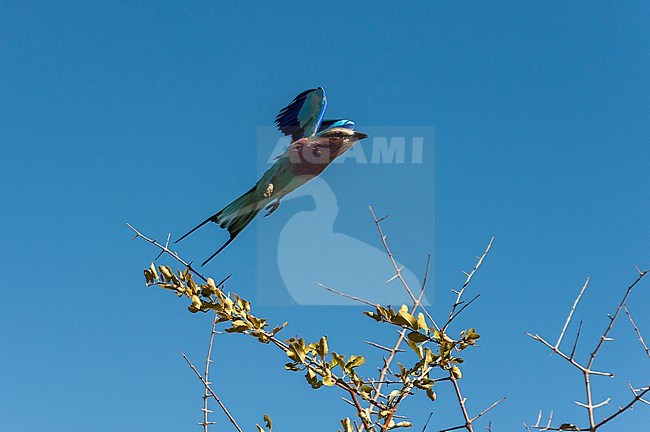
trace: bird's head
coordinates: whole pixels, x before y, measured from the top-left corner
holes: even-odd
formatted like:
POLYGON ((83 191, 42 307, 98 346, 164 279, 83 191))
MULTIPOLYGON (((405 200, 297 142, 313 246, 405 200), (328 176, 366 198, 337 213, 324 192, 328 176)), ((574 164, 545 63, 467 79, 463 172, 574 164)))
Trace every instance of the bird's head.
POLYGON ((337 157, 349 150, 355 143, 368 137, 366 133, 361 132, 345 127, 332 127, 334 128, 327 129, 321 132, 317 136, 321 139, 327 139, 329 145, 327 146, 333 151, 332 156, 337 157))
POLYGON ((365 139, 369 136, 362 132, 356 131, 350 128, 346 127, 333 127, 319 132, 317 136, 330 139, 331 140, 354 143, 355 142, 365 139))
POLYGON ((362 132, 355 131, 352 129, 344 127, 333 127, 320 132, 312 139, 315 143, 314 153, 323 161, 327 164, 350 149, 355 143, 368 137, 368 135, 362 132))

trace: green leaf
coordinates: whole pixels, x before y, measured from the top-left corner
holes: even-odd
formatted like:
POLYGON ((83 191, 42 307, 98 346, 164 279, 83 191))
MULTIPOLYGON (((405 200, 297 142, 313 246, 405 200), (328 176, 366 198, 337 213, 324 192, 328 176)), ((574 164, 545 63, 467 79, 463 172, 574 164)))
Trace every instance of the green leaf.
POLYGON ((364 384, 359 389, 360 396, 365 400, 369 400, 371 398, 372 392, 373 390, 371 386, 364 384))
POLYGON ((380 419, 385 418, 389 415, 391 414, 391 410, 390 410, 386 409, 388 410, 383 410, 378 413, 378 418, 380 419))
POLYGON ((422 347, 417 345, 417 344, 408 338, 406 340, 407 345, 414 351, 419 358, 422 358, 423 354, 422 351, 422 347))
POLYGON ((429 330, 427 326, 425 318, 422 312, 420 312, 417 318, 417 322, 418 330, 424 330, 424 334, 428 334, 429 330))
POLYGON ((286 363, 285 365, 285 369, 291 371, 299 371, 301 370, 299 364, 300 363, 286 363))
POLYGON ((310 369, 308 368, 305 376, 308 383, 310 384, 313 389, 317 389, 321 387, 323 384, 317 377, 315 373, 310 369))
POLYGON ((364 311, 363 314, 379 322, 382 321, 381 316, 372 312, 368 311, 364 311))
POLYGON ((230 315, 232 314, 234 305, 231 299, 230 298, 226 298, 224 301, 223 309, 225 314, 230 315))
POLYGON ((242 333, 245 331, 250 329, 249 325, 245 322, 242 320, 234 320, 232 323, 230 328, 226 328, 225 331, 231 333, 242 333))
POLYGON ((338 366, 343 370, 345 369, 345 365, 344 356, 340 355, 335 352, 331 353, 332 360, 330 363, 330 368, 332 368, 336 366, 338 366))
POLYGON ((280 326, 275 326, 271 332, 274 335, 278 333, 281 330, 287 325, 287 322, 285 322, 280 326))
POLYGON ((287 351, 287 355, 293 360, 301 363, 305 363, 306 353, 306 348, 303 339, 291 339, 289 342, 289 346, 287 351))
POLYGON ((346 364, 344 369, 352 369, 356 367, 360 366, 365 363, 365 358, 362 356, 351 355, 346 364))
POLYGON ((423 342, 428 340, 428 336, 425 335, 416 331, 413 331, 408 334, 408 339, 414 342, 418 343, 423 342))
POLYGON ((170 267, 160 265, 158 268, 159 271, 163 276, 166 281, 168 281, 172 279, 173 274, 170 267))
MULTIPOLYGON (((401 393, 400 390, 394 390, 390 392, 387 399, 389 405, 391 405, 395 399, 395 398, 399 397, 401 393)), ((388 413, 390 413, 389 411, 388 413)), ((386 415, 388 415, 387 413, 386 415)))
POLYGON ((433 353, 430 349, 425 347, 424 350, 424 355, 425 365, 428 366, 432 366, 432 364, 438 360, 438 356, 434 354, 433 353))
POLYGON ((324 385, 330 387, 335 385, 335 383, 336 383, 331 374, 331 371, 328 369, 326 369, 326 372, 322 379, 323 386, 324 385))
POLYGON ((328 352, 328 347, 327 340, 326 336, 322 336, 319 342, 316 347, 317 354, 322 358, 324 359, 328 352))
POLYGON ((417 321, 415 317, 408 312, 408 308, 406 305, 402 305, 398 311, 394 322, 399 325, 405 326, 409 327, 413 329, 417 329, 417 321))

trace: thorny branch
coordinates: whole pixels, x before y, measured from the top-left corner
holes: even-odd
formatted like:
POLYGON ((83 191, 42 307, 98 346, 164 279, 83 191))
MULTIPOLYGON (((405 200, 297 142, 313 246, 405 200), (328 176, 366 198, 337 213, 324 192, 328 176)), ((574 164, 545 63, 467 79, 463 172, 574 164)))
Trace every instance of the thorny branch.
POLYGON ((628 317, 631 324, 636 334, 638 339, 644 350, 647 356, 650 357, 650 349, 646 344, 640 332, 629 311, 626 306, 624 308, 625 312, 628 317))
MULTIPOLYGON (((155 258, 157 259, 165 253, 169 255, 194 274, 205 282, 207 282, 206 278, 192 266, 192 262, 186 262, 179 256, 177 252, 169 250, 170 235, 168 235, 165 245, 160 244, 156 240, 149 238, 145 236, 131 225, 128 223, 125 225, 132 230, 135 234, 134 238, 141 238, 146 241, 150 243, 161 250, 160 254, 155 258)), ((233 275, 229 274, 220 282, 215 286, 220 287, 233 275)))
MULTIPOLYGON (((207 282, 209 278, 206 278, 195 270, 191 265, 180 257, 177 253, 172 251, 168 248, 168 244, 163 245, 141 233, 129 224, 126 225, 137 234, 135 238, 141 238, 159 248, 162 252, 171 256, 191 272, 203 280, 207 282)), ((353 392, 359 392, 354 384, 347 382, 333 374, 330 375, 334 385, 342 389, 348 393, 353 392)), ((311 357, 307 357, 304 364, 305 368, 317 375, 322 377, 324 373, 321 369, 311 357)), ((290 348, 286 343, 277 338, 272 334, 265 334, 271 344, 281 349, 283 352, 288 353, 290 348)), ((206 389, 217 401, 222 408, 225 409, 210 387, 206 384, 206 389)), ((374 401, 370 401, 372 405, 380 409, 386 409, 384 405, 374 401)), ((194 367, 193 369, 197 375, 205 385, 206 381, 194 367)), ((217 286, 222 286, 230 276, 230 275, 220 282, 217 286)), ((183 353, 183 356, 190 365, 189 361, 183 353)))
POLYGON ((540 427, 541 411, 536 424, 533 428, 541 430, 576 430, 594 432, 624 412, 631 409, 637 402, 648 403, 643 397, 650 390, 649 386, 637 389, 630 387, 633 394, 632 400, 627 404, 621 407, 614 413, 597 423, 595 419, 595 410, 609 404, 611 397, 599 403, 593 403, 591 376, 603 376, 612 377, 613 373, 596 371, 592 369, 597 355, 605 342, 613 340, 608 336, 620 312, 624 309, 637 335, 648 355, 648 350, 639 332, 626 307, 626 302, 632 290, 649 271, 638 271, 638 276, 626 290, 614 314, 608 316, 608 324, 599 339, 594 349, 590 354, 586 364, 578 363, 574 358, 576 348, 582 327, 582 320, 581 320, 570 355, 565 354, 560 348, 560 344, 571 321, 574 312, 581 298, 585 291, 589 281, 588 277, 575 300, 559 337, 554 346, 537 334, 525 333, 531 338, 541 343, 579 370, 582 374, 585 388, 586 403, 574 402, 587 411, 588 427, 580 428, 570 424, 561 426, 557 428, 551 427, 552 413, 546 426, 540 427))
POLYGON ((471 281, 473 277, 476 272, 480 267, 483 261, 487 255, 494 241, 494 237, 491 238, 485 250, 481 256, 477 258, 477 262, 476 264, 470 273, 464 272, 462 273, 467 277, 460 290, 452 290, 456 295, 456 299, 450 310, 449 316, 446 323, 442 328, 444 332, 446 329, 457 315, 456 308, 462 304, 463 304, 462 297, 465 290, 471 281))
POLYGON ((217 402, 225 414, 238 432, 243 432, 242 430, 234 418, 227 409, 220 399, 216 394, 211 388, 209 384, 198 371, 196 368, 183 352, 181 350, 181 355, 195 374, 201 381, 206 389, 209 393, 217 402))
MULTIPOLYGON (((506 396, 493 403, 478 414, 472 418, 465 421, 471 425, 477 420, 484 415, 489 411, 497 406, 497 405, 506 400, 506 396)), ((440 430, 439 432, 448 432, 461 429, 468 427, 464 424, 449 428, 440 430)), ((490 426, 488 426, 488 430, 491 430, 490 426)))
MULTIPOLYGON (((322 377, 324 382, 326 375, 331 384, 347 392, 351 400, 343 399, 354 406, 361 421, 361 426, 354 422, 354 428, 358 431, 377 431, 384 432, 396 426, 392 419, 404 418, 396 414, 397 405, 412 392, 414 384, 409 381, 387 379, 388 374, 398 377, 390 368, 396 354, 404 351, 399 347, 406 340, 407 328, 401 327, 395 345, 391 348, 367 341, 371 345, 388 352, 388 356, 384 358, 378 379, 368 379, 337 377, 328 369, 324 369, 322 364, 308 353, 301 362, 305 369, 314 375, 322 377), (401 389, 393 392, 388 396, 382 394, 381 389, 383 385, 401 385, 401 389), (374 394, 370 397, 360 389, 364 386, 369 386, 374 394), (362 399, 369 404, 368 408, 363 408, 360 403, 362 399), (372 421, 370 415, 377 415, 377 422, 372 421)), ((454 291, 456 298, 445 326, 441 329, 421 303, 426 288, 431 256, 428 256, 424 277, 417 298, 400 272, 404 269, 397 264, 380 225, 385 218, 377 218, 371 207, 371 213, 383 246, 396 273, 387 282, 398 279, 412 300, 412 306, 410 310, 412 315, 420 308, 434 328, 442 334, 453 320, 479 296, 466 302, 462 300, 462 296, 472 277, 480 266, 492 245, 493 237, 484 252, 470 273, 465 273, 466 279, 460 291, 454 291)), ((215 315, 206 364, 206 370, 203 377, 183 353, 183 357, 204 385, 204 418, 201 424, 206 432, 209 424, 207 401, 208 397, 214 398, 238 431, 242 431, 232 417, 212 390, 208 378, 210 358, 217 319, 215 315)), ((451 381, 460 403, 465 422, 461 428, 466 428, 469 432, 473 432, 472 423, 478 419, 505 399, 500 400, 472 418, 468 413, 457 381, 460 377, 460 371, 454 372, 448 365, 449 376, 445 377, 429 379, 428 374, 434 363, 422 370, 431 384, 440 381, 451 381)), ((167 254, 184 266, 189 271, 209 284, 214 283, 194 269, 191 262, 186 262, 176 252, 169 250, 169 237, 164 245, 146 236, 127 223, 129 228, 135 232, 137 238, 141 238, 160 249, 160 255, 167 254)), ((289 355, 291 348, 288 343, 276 338, 274 332, 267 332, 263 335, 267 341, 289 355)), ((321 287, 331 292, 370 306, 379 306, 366 300, 346 294, 321 284, 321 287)), ((247 322, 247 318, 225 318, 226 320, 241 319, 247 322)), ((217 285, 222 286, 229 276, 217 285)), ((475 333, 471 336, 479 338, 475 333)))
MULTIPOLYGON (((211 358, 213 345, 216 333, 217 333, 216 327, 218 322, 218 316, 215 312, 211 328, 208 349, 206 357, 204 372, 203 378, 208 385, 212 383, 209 380, 209 374, 210 364, 213 362, 211 358)), ((203 414, 203 422, 198 424, 203 426, 204 432, 208 432, 208 426, 215 423, 210 421, 209 420, 208 416, 211 412, 208 405, 210 394, 207 387, 204 387, 203 404, 202 410, 203 414)))
MULTIPOLYGON (((381 227, 381 223, 387 216, 378 219, 372 207, 368 207, 377 229, 378 234, 395 272, 394 276, 388 280, 389 282, 395 279, 399 280, 413 302, 411 310, 411 315, 420 307, 436 330, 440 330, 443 334, 451 322, 467 307, 480 296, 477 295, 468 302, 462 302, 462 296, 467 286, 487 255, 492 245, 494 237, 491 238, 485 250, 481 256, 477 258, 477 262, 473 269, 470 273, 464 273, 466 276, 466 280, 459 291, 454 291, 457 295, 456 299, 450 311, 449 317, 446 323, 441 329, 425 308, 421 305, 420 301, 425 290, 429 271, 430 259, 429 255, 421 289, 417 300, 408 284, 403 277, 401 272, 402 268, 397 263, 386 239, 386 236, 381 227), (458 311, 457 308, 462 305, 458 311)), ((473 432, 472 423, 484 414, 483 412, 474 418, 470 418, 465 405, 465 400, 462 395, 453 371, 449 370, 449 379, 452 383, 466 424, 461 427, 467 428, 468 432, 473 432)), ((394 346, 389 352, 388 357, 384 359, 384 365, 380 371, 380 376, 379 381, 382 381, 387 373, 394 358, 406 336, 406 329, 403 329, 399 334, 398 338, 394 346)), ((374 399, 376 400, 380 395, 381 383, 375 394, 374 399)), ((385 423, 388 424, 389 417, 385 423)))
POLYGON ((555 349, 558 349, 571 320, 574 312, 582 296, 588 285, 591 276, 588 276, 585 281, 579 293, 574 302, 565 322, 565 324, 555 345, 555 349))

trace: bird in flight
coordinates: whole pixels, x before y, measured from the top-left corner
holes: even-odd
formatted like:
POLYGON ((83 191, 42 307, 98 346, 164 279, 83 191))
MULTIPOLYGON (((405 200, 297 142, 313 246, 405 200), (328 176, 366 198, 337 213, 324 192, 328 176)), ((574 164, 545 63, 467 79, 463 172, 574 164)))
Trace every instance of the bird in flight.
POLYGON ((333 160, 350 149, 355 142, 365 139, 369 135, 354 130, 355 123, 347 119, 323 120, 327 104, 327 100, 323 87, 318 87, 301 93, 288 105, 280 111, 275 120, 276 126, 284 135, 291 136, 291 143, 251 189, 216 213, 212 215, 178 239, 175 244, 209 222, 215 222, 230 233, 229 239, 201 265, 204 266, 233 241, 236 237, 255 217, 263 209, 268 210, 264 217, 273 213, 278 207, 282 198, 324 171, 333 160))

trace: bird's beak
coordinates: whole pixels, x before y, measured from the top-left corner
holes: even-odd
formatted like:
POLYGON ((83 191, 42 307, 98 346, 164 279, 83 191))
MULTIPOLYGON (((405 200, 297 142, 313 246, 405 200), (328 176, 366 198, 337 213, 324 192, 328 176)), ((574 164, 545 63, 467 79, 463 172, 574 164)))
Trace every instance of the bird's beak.
POLYGON ((362 140, 368 138, 368 136, 366 133, 355 131, 353 135, 356 139, 357 141, 362 140))

